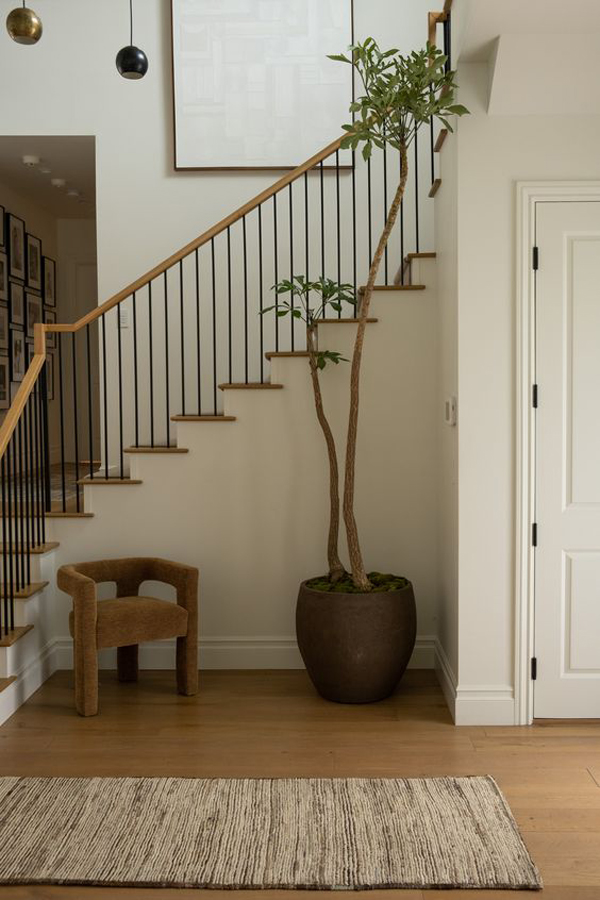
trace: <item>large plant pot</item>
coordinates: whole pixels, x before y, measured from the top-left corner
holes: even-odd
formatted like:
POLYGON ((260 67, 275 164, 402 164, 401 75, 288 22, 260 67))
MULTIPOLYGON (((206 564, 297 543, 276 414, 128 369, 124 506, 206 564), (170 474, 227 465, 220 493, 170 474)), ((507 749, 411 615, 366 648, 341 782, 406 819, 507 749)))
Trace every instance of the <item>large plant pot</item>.
POLYGON ((309 675, 318 692, 326 699, 342 703, 367 703, 383 699, 392 693, 405 670, 414 648, 416 636, 416 609, 413 589, 411 583, 399 590, 361 594, 351 593, 332 593, 313 590, 303 581, 299 592, 296 615, 298 645, 309 675))

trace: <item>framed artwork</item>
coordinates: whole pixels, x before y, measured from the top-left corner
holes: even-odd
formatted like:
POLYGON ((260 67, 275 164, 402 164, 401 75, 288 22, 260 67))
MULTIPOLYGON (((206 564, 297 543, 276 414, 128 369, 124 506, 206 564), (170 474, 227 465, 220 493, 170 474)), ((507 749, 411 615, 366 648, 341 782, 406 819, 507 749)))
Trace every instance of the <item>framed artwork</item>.
POLYGON ((45 369, 46 371, 47 399, 50 401, 54 399, 54 355, 49 353, 46 357, 45 369))
POLYGON ((11 350, 10 354, 11 364, 11 380, 15 382, 22 381, 25 373, 26 361, 26 357, 25 336, 23 330, 14 328, 10 330, 11 340, 11 350))
POLYGON ((0 355, 0 410, 7 410, 10 406, 10 361, 8 355, 0 355))
POLYGON ((6 215, 5 208, 0 205, 0 246, 5 247, 6 239, 6 215))
POLYGON ((10 315, 11 324, 15 325, 24 326, 25 320, 25 297, 24 286, 19 282, 10 281, 9 285, 10 315))
POLYGON ((56 263, 52 258, 44 256, 43 261, 44 297, 44 302, 47 306, 56 307, 56 263))
POLYGON ((4 304, 0 304, 0 351, 9 351, 9 313, 8 306, 4 304))
MULTIPOLYGON (((57 346, 57 332, 51 332, 46 334, 46 345, 49 350, 55 350, 57 346)), ((48 324, 55 324, 57 320, 57 316, 56 311, 52 310, 44 309, 44 322, 48 324)))
POLYGON ((25 222, 9 212, 6 218, 8 233, 9 269, 9 273, 10 277, 24 281, 26 275, 25 252, 25 222))
POLYGON ((39 238, 27 233, 26 238, 27 285, 35 291, 42 291, 42 261, 41 242, 39 238))
POLYGON ((9 298, 8 263, 8 259, 5 252, 0 251, 0 301, 7 302, 9 298))
POLYGON ((27 336, 33 338, 34 336, 34 325, 43 321, 42 304, 42 299, 40 295, 29 292, 26 292, 26 314, 27 336))
MULTIPOLYGON (((279 0, 275 3, 258 0, 240 0, 219 3, 214 0, 171 0, 175 160, 175 169, 282 169, 295 167, 340 136, 342 123, 348 121, 348 109, 353 97, 352 67, 329 60, 326 55, 344 52, 353 41, 352 0, 279 0)), ((352 164, 349 150, 339 156, 344 165, 352 164)))

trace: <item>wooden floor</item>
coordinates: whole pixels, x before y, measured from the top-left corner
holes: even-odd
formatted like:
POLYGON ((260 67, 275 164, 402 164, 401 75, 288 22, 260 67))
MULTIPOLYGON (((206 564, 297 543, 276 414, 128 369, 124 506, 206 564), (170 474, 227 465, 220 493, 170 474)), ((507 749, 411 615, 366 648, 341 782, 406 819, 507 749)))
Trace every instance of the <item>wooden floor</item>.
MULTIPOLYGON (((600 900, 600 723, 541 723, 529 728, 454 727, 432 672, 409 672, 395 697, 378 704, 357 707, 329 704, 316 696, 304 672, 244 672, 202 672, 200 693, 195 699, 177 696, 172 673, 143 671, 139 684, 117 684, 114 673, 101 674, 101 709, 98 717, 83 719, 74 714, 71 673, 57 672, 0 730, 0 775, 34 775, 313 776, 409 776, 493 774, 505 792, 529 848, 545 879, 544 900, 600 900)), ((107 900, 185 900, 192 896, 208 900, 223 900, 223 892, 181 890, 44 887, 0 888, 0 898, 48 900, 107 900)), ((411 891, 365 892, 365 900, 421 900, 432 892, 411 891)), ((515 898, 515 892, 450 891, 451 898, 515 898)), ((259 892, 264 900, 289 900, 290 892, 259 892)), ((234 892, 244 900, 261 900, 256 893, 234 892)))

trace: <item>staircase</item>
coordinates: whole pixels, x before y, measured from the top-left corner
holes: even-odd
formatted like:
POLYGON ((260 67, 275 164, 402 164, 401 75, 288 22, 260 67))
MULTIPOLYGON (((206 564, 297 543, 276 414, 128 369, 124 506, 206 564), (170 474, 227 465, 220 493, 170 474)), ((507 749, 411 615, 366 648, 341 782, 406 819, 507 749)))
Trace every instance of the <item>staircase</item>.
MULTIPOLYGON (((127 554, 153 554, 192 561, 218 559, 228 547, 226 567, 201 566, 202 593, 212 600, 204 611, 203 666, 226 666, 233 660, 275 667, 300 664, 293 638, 293 605, 290 590, 311 568, 322 569, 324 480, 323 449, 314 418, 303 331, 294 318, 265 318, 260 312, 274 301, 270 286, 283 277, 324 275, 357 285, 359 273, 366 273, 374 241, 374 193, 379 192, 381 223, 398 175, 398 157, 390 150, 383 151, 378 168, 341 149, 339 139, 76 323, 36 325, 34 358, 0 429, 2 500, 2 566, 0 610, 0 721, 4 721, 55 668, 70 665, 70 642, 64 628, 69 604, 55 589, 55 569, 65 562, 127 554), (55 384, 49 385, 48 342, 57 341, 55 384), (277 512, 283 508, 295 510, 283 532, 277 512), (271 561, 284 558, 285 577, 271 561), (99 390, 94 389, 94 369, 99 370, 99 390)), ((399 528, 385 501, 388 496, 432 498, 424 461, 435 430, 436 397, 431 362, 435 355, 434 253, 420 250, 419 211, 440 189, 435 160, 448 134, 431 130, 431 189, 420 193, 417 174, 386 257, 373 308, 365 367, 365 388, 382 401, 361 419, 363 453, 370 442, 387 464, 369 475, 371 491, 381 498, 381 526, 365 523, 366 551, 374 561, 386 558, 379 543, 382 534, 392 535, 399 528), (392 454, 402 445, 414 460, 414 485, 402 478, 392 454), (421 383, 426 401, 423 413, 415 396, 398 397, 398 383, 421 383), (403 437, 404 423, 413 422, 412 450, 403 437)), ((346 377, 342 365, 322 379, 325 398, 340 439, 346 419, 346 377)), ((355 310, 320 324, 320 344, 349 354, 356 326, 355 310)), ((163 644, 145 649, 147 666, 172 666, 171 651, 163 644)), ((435 20, 449 40, 449 7, 435 20)))

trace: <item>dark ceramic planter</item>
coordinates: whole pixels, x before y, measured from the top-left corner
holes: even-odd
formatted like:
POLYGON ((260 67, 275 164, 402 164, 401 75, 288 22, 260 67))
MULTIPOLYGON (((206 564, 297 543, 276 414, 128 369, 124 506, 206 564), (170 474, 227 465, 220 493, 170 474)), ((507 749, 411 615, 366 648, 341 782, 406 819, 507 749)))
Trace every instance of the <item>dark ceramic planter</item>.
POLYGON ((414 648, 416 636, 416 609, 413 589, 411 583, 401 590, 363 594, 320 592, 307 587, 307 583, 303 581, 299 592, 296 615, 298 645, 309 675, 318 692, 326 699, 342 703, 366 703, 381 700, 392 693, 405 670, 414 648))

